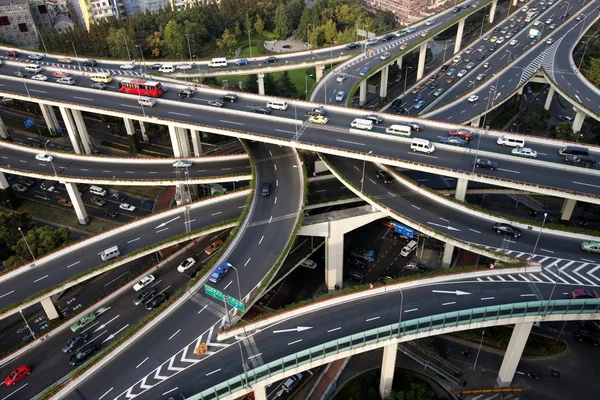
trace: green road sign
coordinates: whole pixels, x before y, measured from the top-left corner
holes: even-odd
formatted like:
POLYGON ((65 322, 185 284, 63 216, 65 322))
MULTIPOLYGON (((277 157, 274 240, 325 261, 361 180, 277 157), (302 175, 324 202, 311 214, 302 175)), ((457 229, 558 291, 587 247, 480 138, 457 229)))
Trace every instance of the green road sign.
POLYGON ((233 307, 243 312, 245 311, 245 306, 243 302, 244 301, 242 301, 230 296, 227 296, 227 303, 233 307))
POLYGON ((204 286, 206 294, 218 300, 223 301, 224 301, 224 294, 220 291, 206 284, 204 286))

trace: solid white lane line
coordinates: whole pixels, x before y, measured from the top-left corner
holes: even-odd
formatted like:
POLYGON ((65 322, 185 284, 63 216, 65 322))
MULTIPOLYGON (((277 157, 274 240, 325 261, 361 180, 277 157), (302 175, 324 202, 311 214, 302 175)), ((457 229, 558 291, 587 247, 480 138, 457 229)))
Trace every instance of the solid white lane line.
POLYGON ((154 233, 159 233, 167 230, 170 229, 168 227, 160 230, 158 230, 154 233))
POLYGON ((36 283, 48 277, 50 275, 46 275, 42 277, 37 279, 38 280, 34 280, 34 283, 36 283))
POLYGON ((219 212, 218 212, 211 214, 211 216, 215 216, 223 213, 221 212, 223 211, 219 212))
POLYGON ((477 234, 481 234, 481 232, 473 229, 469 229, 469 231, 471 231, 477 233, 477 234))
POLYGON ((101 396, 100 395, 99 400, 101 400, 103 398, 114 389, 113 388, 112 386, 110 389, 101 396))
POLYGON ((456 304, 456 302, 448 302, 446 303, 442 303, 443 306, 456 304))
POLYGON ((497 170, 500 170, 505 172, 509 172, 517 174, 521 173, 518 171, 510 170, 501 168, 497 168, 497 170))
POLYGON ((244 267, 247 266, 248 263, 250 262, 251 258, 249 258, 244 265, 244 267))
POLYGON ((572 183, 581 185, 593 187, 600 188, 600 186, 598 185, 596 185, 585 183, 574 181, 572 181, 572 183))
POLYGON ((277 204, 277 199, 278 199, 276 195, 275 199, 274 204, 277 204))
POLYGON ((168 340, 169 340, 169 341, 181 331, 181 329, 178 329, 174 334, 170 336, 168 340))
POLYGON ((350 141, 342 140, 338 139, 337 141, 339 142, 351 144, 363 146, 365 146, 365 144, 363 143, 354 142, 350 141))
POLYGON ((338 328, 334 328, 327 331, 327 333, 330 333, 341 329, 341 327, 336 327, 338 328))
POLYGON ((298 343, 302 341, 302 339, 301 339, 288 343, 288 346, 291 345, 298 343))
POLYGON ((132 243, 138 240, 140 240, 140 237, 136 238, 126 242, 127 244, 132 243))
POLYGON ((535 297, 536 295, 532 293, 533 294, 521 294, 520 297, 535 297))
POLYGON ((177 387, 174 388, 166 392, 162 393, 163 396, 175 391, 179 388, 177 387))
POLYGON ((378 316, 376 317, 371 318, 364 320, 367 322, 368 322, 379 319, 380 317, 378 316))
POLYGON ((179 113, 173 112, 169 112, 169 114, 181 116, 190 117, 190 115, 189 114, 179 113))
POLYGON ((249 356, 248 359, 250 359, 258 357, 263 354, 261 353, 259 353, 252 356, 249 356))
POLYGON ((494 297, 485 297, 483 298, 479 299, 481 300, 492 300, 496 298, 494 297))
POLYGON ((582 258, 580 258, 581 260, 586 262, 595 263, 595 261, 593 260, 582 258))
POLYGON ((230 281, 224 288, 224 290, 228 290, 227 289, 233 282, 234 281, 230 281))
POLYGON ((74 263, 69 265, 66 267, 67 269, 76 265, 82 262, 80 261, 78 261, 74 263))
POLYGON ((544 251, 549 253, 554 254, 554 251, 549 250, 541 248, 540 247, 540 251, 544 251))
POLYGON ((2 295, 0 295, 0 298, 2 298, 11 294, 15 292, 13 291, 15 290, 11 291, 2 295))
POLYGON ((234 124, 234 125, 238 125, 243 126, 244 124, 242 123, 230 121, 224 120, 220 120, 220 122, 234 124))
POLYGON ((136 370, 138 368, 150 358, 148 357, 145 358, 145 359, 136 366, 136 370))
POLYGON ((414 309, 405 310, 404 313, 406 313, 413 312, 418 310, 418 308, 414 308, 414 309))
POLYGON ((259 241, 259 244, 261 244, 264 238, 264 234, 259 241))
POLYGON ((207 308, 207 305, 206 305, 201 309, 199 310, 197 314, 199 314, 207 308))
POLYGON ((412 207, 416 209, 421 210, 421 208, 420 208, 415 205, 411 204, 412 207))

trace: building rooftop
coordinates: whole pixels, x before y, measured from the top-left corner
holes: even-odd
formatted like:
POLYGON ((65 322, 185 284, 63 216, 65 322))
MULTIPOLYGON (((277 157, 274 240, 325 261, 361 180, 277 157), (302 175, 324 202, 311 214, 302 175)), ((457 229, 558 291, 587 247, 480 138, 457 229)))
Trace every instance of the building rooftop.
POLYGON ((26 4, 28 4, 28 0, 0 0, 0 6, 20 5, 26 4))

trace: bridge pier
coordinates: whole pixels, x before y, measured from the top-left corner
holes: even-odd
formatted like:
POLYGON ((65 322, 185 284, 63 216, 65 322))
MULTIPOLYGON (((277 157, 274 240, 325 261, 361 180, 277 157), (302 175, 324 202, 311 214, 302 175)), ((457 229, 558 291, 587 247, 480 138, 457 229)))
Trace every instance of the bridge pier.
POLYGON ((70 109, 73 116, 81 142, 83 146, 85 153, 89 155, 92 154, 92 148, 91 143, 85 122, 80 110, 70 109))
POLYGON ((123 118, 126 131, 128 136, 134 136, 135 134, 135 129, 134 124, 132 119, 128 118, 123 118))
POLYGON ((2 172, 0 172, 0 188, 1 190, 5 190, 9 188, 10 185, 9 184, 4 173, 2 172))
POLYGON ((258 76, 258 90, 260 95, 265 95, 264 80, 265 73, 259 73, 258 76))
POLYGON ((565 221, 569 221, 572 215, 574 209, 576 205, 577 201, 573 199, 565 199, 561 211, 561 220, 565 221))
POLYGON ((43 299, 40 302, 49 320, 57 319, 59 316, 55 306, 54 305, 52 301, 51 297, 47 297, 43 299))
POLYGON ((389 68, 389 64, 388 64, 381 70, 380 91, 380 98, 383 98, 382 99, 387 97, 388 85, 389 68))
POLYGON ((454 50, 454 54, 458 53, 460 51, 462 43, 464 29, 466 18, 459 20, 458 25, 457 33, 454 50))
POLYGON ((59 125, 55 114, 52 106, 50 105, 39 103, 47 128, 50 130, 51 135, 56 135, 58 132, 59 125))
POLYGON ((497 4, 497 0, 493 0, 495 1, 492 1, 489 16, 489 23, 493 23, 494 21, 496 9, 497 4))
POLYGON ((366 103, 367 87, 367 79, 365 79, 360 82, 359 91, 359 106, 361 106, 365 104, 366 103))
POLYGON ((420 50, 418 62, 417 76, 416 79, 418 81, 423 78, 426 57, 426 53, 428 42, 429 41, 426 41, 420 45, 420 50))
POLYGON ((388 345, 383 348, 383 354, 379 390, 380 396, 384 399, 389 397, 392 387, 394 377, 395 369, 396 357, 398 350, 398 346, 395 342, 394 344, 388 345))
POLYGON ((574 133, 578 133, 580 132, 586 116, 586 114, 582 111, 575 107, 573 108, 576 112, 572 127, 574 133))
POLYGON ((177 127, 169 124, 169 133, 171 140, 174 156, 178 158, 189 157, 190 155, 189 141, 187 135, 186 129, 177 127))
POLYGON ((452 258, 455 247, 455 245, 447 243, 444 243, 444 248, 442 260, 442 268, 448 268, 451 266, 452 262, 452 258))
POLYGON ((403 69, 402 68, 403 58, 401 55, 397 60, 396 63, 398 67, 399 70, 403 69))
POLYGON ((510 386, 517 367, 522 355, 523 350, 525 346, 534 322, 515 323, 510 341, 507 347, 497 378, 497 385, 502 388, 510 386))
POLYGON ((4 139, 8 139, 8 132, 6 127, 2 119, 0 117, 0 138, 4 139))
POLYGON ((191 130, 192 143, 194 155, 195 157, 199 157, 203 155, 202 143, 201 142, 200 131, 196 130, 191 130))
POLYGON ((252 387, 254 394, 254 399, 257 400, 267 400, 266 386, 263 384, 258 383, 252 386, 252 387))
POLYGON ((149 139, 146 132, 145 124, 143 121, 139 121, 140 129, 142 136, 143 141, 147 143, 148 141, 149 143, 149 139))
POLYGON ((544 106, 545 110, 549 111, 550 109, 551 103, 553 99, 555 93, 555 89, 551 86, 550 86, 547 97, 546 98, 544 106))
POLYGON ((67 130, 70 139, 74 150, 76 154, 81 154, 82 150, 78 139, 74 121, 71 113, 69 109, 63 106, 59 106, 59 109, 67 130))
POLYGON ((457 181, 456 189, 455 194, 455 199, 462 201, 466 200, 465 199, 467 189, 469 181, 468 179, 464 178, 458 178, 457 181))
POLYGON ((526 85, 523 85, 519 87, 517 93, 519 95, 523 95, 524 86, 526 85))
POLYGON ((319 82, 323 77, 325 66, 326 65, 318 65, 314 68, 316 68, 316 74, 315 76, 316 82, 319 82))
POLYGON ((471 121, 470 125, 474 127, 479 127, 481 121, 481 117, 477 117, 477 118, 471 121))
POLYGON ((71 202, 72 202, 74 210, 81 225, 85 225, 89 222, 89 218, 86 211, 84 204, 79 193, 79 190, 75 183, 65 182, 65 186, 71 202))
POLYGON ((343 268, 344 246, 344 234, 343 223, 337 222, 330 223, 329 235, 325 239, 325 255, 326 263, 325 280, 328 290, 331 291, 343 287, 343 268))

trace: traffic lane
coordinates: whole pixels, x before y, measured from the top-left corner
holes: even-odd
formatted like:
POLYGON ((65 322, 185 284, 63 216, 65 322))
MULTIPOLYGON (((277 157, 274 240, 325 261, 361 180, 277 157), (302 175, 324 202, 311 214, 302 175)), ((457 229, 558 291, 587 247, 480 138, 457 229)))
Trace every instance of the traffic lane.
POLYGON ((341 198, 354 197, 354 196, 343 183, 336 178, 332 176, 327 179, 309 181, 308 202, 310 204, 315 204, 335 200, 341 198))
MULTIPOLYGON (((118 244, 121 255, 126 255, 131 252, 180 234, 186 231, 184 224, 185 217, 183 208, 181 214, 165 216, 154 222, 142 222, 137 226, 121 232, 117 232, 99 242, 91 243, 82 250, 68 253, 37 268, 30 269, 15 277, 0 283, 0 308, 19 302, 38 292, 66 281, 71 278, 102 264, 99 253, 108 248, 118 244)), ((199 229, 227 220, 237 218, 246 199, 242 197, 233 199, 223 199, 221 202, 190 210, 190 225, 192 230, 199 229)))

